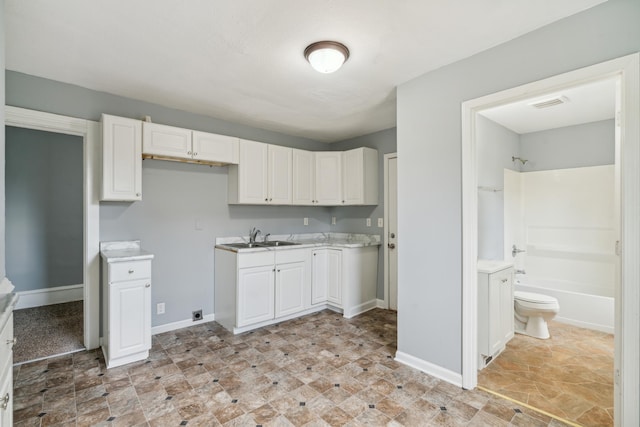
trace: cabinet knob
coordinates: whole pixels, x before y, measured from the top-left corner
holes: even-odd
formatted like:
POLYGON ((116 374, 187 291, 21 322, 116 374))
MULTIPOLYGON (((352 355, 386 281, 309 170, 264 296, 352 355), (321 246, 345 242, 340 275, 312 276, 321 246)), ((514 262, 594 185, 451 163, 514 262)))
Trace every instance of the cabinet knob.
POLYGON ((133 269, 129 269, 128 272, 130 274, 134 273, 134 270, 133 269))
POLYGON ((343 205, 345 202, 343 199, 342 201, 343 205))
POLYGON ((275 267, 272 271, 273 272, 277 271, 276 270, 275 267))
POLYGON ((193 156, 197 156, 198 154, 199 153, 195 152, 194 151, 193 156))
POLYGON ((140 193, 136 193, 136 197, 140 197, 140 193))
POLYGON ((7 394, 2 398, 2 403, 0 406, 0 407, 2 410, 6 410, 7 409, 10 398, 10 397, 9 393, 5 393, 7 394))
POLYGON ((17 342, 17 337, 14 337, 14 338, 10 340, 6 340, 6 344, 8 345, 12 345, 12 346, 16 344, 17 342))
POLYGON ((268 202, 268 198, 265 198, 265 202, 268 202))
POLYGON ((151 286, 148 282, 146 285, 145 283, 145 288, 149 288, 151 286))
POLYGON ((272 200, 272 198, 269 198, 270 203, 272 200))
POLYGON ((505 278, 505 279, 500 280, 502 281, 500 282, 505 283, 509 280, 505 278))
POLYGON ((187 153, 188 155, 192 155, 192 151, 188 151, 187 153))
POLYGON ((316 253, 314 251, 313 256, 316 256, 316 253))
POLYGON ((278 269, 277 272, 280 272, 282 270, 278 269))

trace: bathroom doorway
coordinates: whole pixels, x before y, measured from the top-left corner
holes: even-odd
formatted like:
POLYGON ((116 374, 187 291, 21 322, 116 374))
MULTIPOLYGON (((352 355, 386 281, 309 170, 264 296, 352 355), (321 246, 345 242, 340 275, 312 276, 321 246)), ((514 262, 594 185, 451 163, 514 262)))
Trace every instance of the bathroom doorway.
POLYGON ((616 175, 623 184, 624 193, 617 204, 621 210, 622 227, 624 234, 614 246, 624 248, 615 255, 621 259, 614 264, 623 268, 615 274, 615 308, 614 377, 614 408, 616 423, 621 425, 636 424, 639 417, 637 405, 628 403, 638 401, 638 365, 630 361, 637 360, 637 346, 621 344, 637 342, 638 326, 632 319, 638 308, 638 301, 634 298, 619 298, 631 291, 638 278, 638 274, 633 267, 640 248, 640 230, 634 219, 640 214, 635 202, 638 184, 635 179, 640 166, 635 154, 640 145, 640 131, 637 119, 639 98, 637 77, 640 72, 640 56, 636 54, 592 66, 463 103, 463 239, 465 243, 463 251, 463 387, 474 388, 477 384, 477 374, 478 360, 476 331, 478 296, 477 292, 478 226, 478 183, 476 153, 476 124, 481 111, 497 106, 523 100, 553 95, 565 89, 613 77, 618 77, 616 100, 618 111, 617 116, 616 133, 621 136, 616 156, 621 167, 616 175))

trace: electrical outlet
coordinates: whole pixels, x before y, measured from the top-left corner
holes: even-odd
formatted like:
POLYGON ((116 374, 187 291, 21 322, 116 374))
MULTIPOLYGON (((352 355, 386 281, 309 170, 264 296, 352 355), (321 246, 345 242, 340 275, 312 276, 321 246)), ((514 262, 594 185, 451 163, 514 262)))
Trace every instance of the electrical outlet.
POLYGON ((166 313, 165 312, 165 303, 158 303, 157 306, 157 313, 158 315, 166 313))
POLYGON ((380 227, 380 228, 384 227, 384 223, 383 218, 378 218, 377 223, 378 227, 380 227))
POLYGON ((332 217, 331 221, 331 225, 336 225, 336 217, 332 217))
POLYGON ((203 319, 202 312, 202 311, 200 308, 199 310, 193 311, 192 314, 192 321, 198 321, 203 319))
POLYGON ((309 220, 306 216, 303 220, 303 224, 306 226, 310 225, 309 224, 309 220))
POLYGON ((369 227, 371 226, 371 218, 367 218, 366 221, 366 226, 369 227))

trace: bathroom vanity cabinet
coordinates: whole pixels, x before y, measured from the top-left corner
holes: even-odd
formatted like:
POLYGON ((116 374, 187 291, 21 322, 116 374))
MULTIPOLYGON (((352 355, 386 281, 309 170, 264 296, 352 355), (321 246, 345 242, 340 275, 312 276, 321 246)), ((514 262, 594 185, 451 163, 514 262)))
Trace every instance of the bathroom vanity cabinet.
POLYGON ((504 261, 490 261, 478 260, 478 267, 478 365, 480 370, 494 359, 505 347, 508 341, 512 339, 514 335, 513 269, 512 264, 504 261))

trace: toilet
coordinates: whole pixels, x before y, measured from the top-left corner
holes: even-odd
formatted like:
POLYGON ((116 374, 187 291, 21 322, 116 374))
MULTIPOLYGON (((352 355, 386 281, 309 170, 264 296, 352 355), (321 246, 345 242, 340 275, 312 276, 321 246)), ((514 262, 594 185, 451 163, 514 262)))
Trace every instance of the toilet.
POLYGON ((553 319, 559 311, 559 305, 557 299, 553 297, 536 293, 514 291, 514 328, 515 332, 541 339, 548 339, 550 335, 548 330, 547 321, 553 319))

